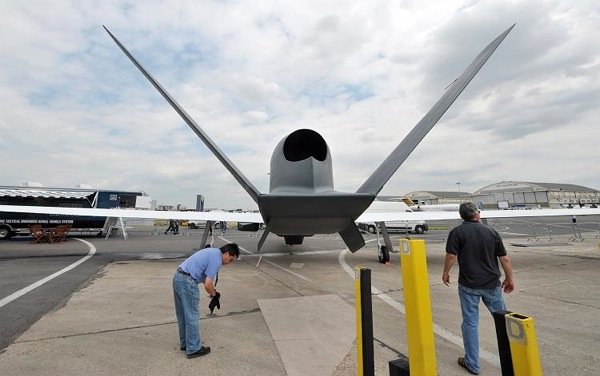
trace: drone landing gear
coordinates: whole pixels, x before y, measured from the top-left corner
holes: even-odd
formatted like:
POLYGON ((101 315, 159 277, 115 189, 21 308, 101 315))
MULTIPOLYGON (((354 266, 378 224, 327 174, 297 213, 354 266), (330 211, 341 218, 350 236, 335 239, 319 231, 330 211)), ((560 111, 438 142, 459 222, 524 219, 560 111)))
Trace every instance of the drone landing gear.
POLYGON ((390 255, 388 249, 385 245, 378 246, 379 250, 378 251, 378 258, 379 262, 385 264, 389 263, 390 259, 390 255))

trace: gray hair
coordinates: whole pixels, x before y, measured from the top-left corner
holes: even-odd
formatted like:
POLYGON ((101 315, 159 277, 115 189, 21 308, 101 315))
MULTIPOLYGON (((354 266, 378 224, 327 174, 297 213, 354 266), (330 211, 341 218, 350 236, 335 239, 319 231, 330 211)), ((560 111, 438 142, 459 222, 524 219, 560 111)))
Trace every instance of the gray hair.
POLYGON ((459 209, 459 213, 462 219, 466 221, 472 219, 474 215, 478 213, 479 211, 478 207, 472 202, 465 202, 460 204, 459 209))

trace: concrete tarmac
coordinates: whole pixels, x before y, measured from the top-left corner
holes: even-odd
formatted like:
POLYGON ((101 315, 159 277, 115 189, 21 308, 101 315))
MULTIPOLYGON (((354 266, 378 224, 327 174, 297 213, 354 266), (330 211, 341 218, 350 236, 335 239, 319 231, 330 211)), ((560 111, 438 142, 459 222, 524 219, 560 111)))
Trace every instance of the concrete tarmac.
MULTIPOLYGON (((172 274, 182 259, 126 260, 108 263, 95 277, 73 294, 66 304, 45 315, 0 353, 0 375, 187 375, 196 373, 210 375, 356 375, 353 267, 366 266, 372 270, 375 353, 375 375, 388 375, 388 361, 408 353, 403 310, 403 295, 398 254, 393 254, 391 267, 378 264, 373 242, 355 254, 333 247, 338 240, 316 237, 308 251, 299 248, 297 253, 271 252, 266 256, 242 255, 241 260, 222 268, 217 288, 222 294, 221 309, 208 317, 206 294, 200 298, 202 341, 213 349, 207 356, 188 360, 179 349, 171 286, 172 274), (327 244, 322 252, 315 249, 320 241, 327 244)), ((600 246, 597 238, 575 243, 566 238, 534 242, 504 238, 515 272, 517 290, 506 297, 509 310, 534 317, 544 373, 548 375, 597 375, 600 368, 600 264, 600 246)), ((452 273, 453 286, 449 288, 441 284, 444 243, 434 242, 427 245, 430 294, 435 330, 437 368, 440 375, 467 375, 455 362, 462 353, 460 330, 460 310, 456 289, 457 268, 452 273)), ((480 331, 482 375, 500 375, 493 320, 482 305, 480 331)), ((190 240, 183 237, 171 241, 170 247, 176 249, 190 240)), ((223 238, 242 244, 245 240, 233 232, 223 238)), ((139 241, 133 237, 119 244, 139 241)), ((99 244, 105 240, 92 240, 99 244)))

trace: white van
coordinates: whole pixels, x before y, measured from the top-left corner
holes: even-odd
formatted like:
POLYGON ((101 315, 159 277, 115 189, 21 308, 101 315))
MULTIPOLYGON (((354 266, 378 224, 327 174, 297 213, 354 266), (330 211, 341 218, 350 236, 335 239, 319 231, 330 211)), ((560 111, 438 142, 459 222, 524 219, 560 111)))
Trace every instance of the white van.
MULTIPOLYGON (((429 230, 427 223, 422 220, 404 220, 402 221, 398 221, 384 222, 388 232, 404 232, 421 234, 429 230)), ((375 200, 366 210, 365 212, 413 212, 403 201, 381 201, 375 200)), ((357 223, 357 226, 362 230, 373 234, 376 233, 376 227, 375 223, 357 223)))

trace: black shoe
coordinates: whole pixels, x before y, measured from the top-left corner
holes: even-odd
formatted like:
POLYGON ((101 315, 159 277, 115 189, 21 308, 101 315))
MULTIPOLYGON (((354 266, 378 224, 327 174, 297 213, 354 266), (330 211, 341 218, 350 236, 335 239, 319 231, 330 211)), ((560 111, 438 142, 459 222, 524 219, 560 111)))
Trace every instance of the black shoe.
POLYGON ((469 369, 466 364, 464 360, 464 357, 459 357, 457 363, 458 361, 458 364, 469 372, 470 374, 477 375, 480 373, 476 372, 475 372, 469 369))
POLYGON ((187 354, 187 358, 193 358, 206 355, 206 354, 210 353, 211 350, 210 347, 206 346, 202 346, 199 350, 191 354, 187 354))
POLYGON ((185 351, 186 350, 186 346, 180 346, 180 348, 178 348, 182 351, 185 351))

